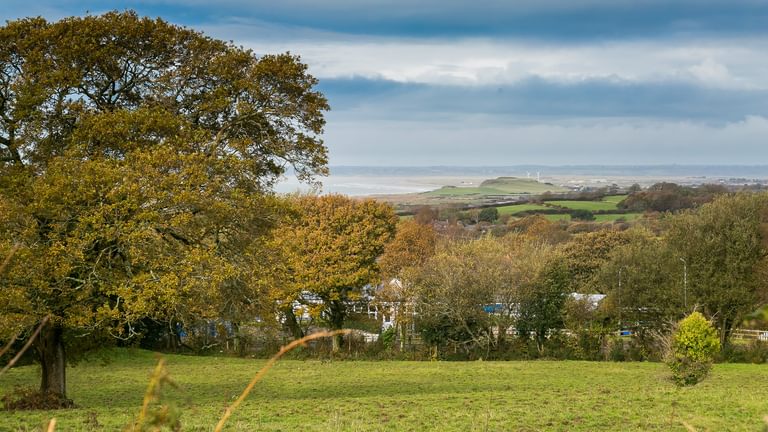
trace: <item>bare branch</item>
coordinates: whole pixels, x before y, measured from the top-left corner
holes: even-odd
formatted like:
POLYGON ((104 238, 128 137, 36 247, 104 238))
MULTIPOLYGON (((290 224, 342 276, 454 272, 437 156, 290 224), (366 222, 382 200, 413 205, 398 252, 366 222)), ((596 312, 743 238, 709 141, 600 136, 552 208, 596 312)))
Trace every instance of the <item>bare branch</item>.
POLYGON ((18 243, 16 243, 12 248, 9 253, 0 265, 0 273, 2 273, 10 262, 12 258, 19 249, 22 246, 18 243))
POLYGON ((15 365, 16 363, 26 351, 30 348, 32 344, 39 334, 43 327, 47 324, 49 320, 49 316, 46 316, 41 322, 25 345, 4 368, 0 371, 0 375, 2 375, 15 365))
POLYGON ((13 344, 17 339, 18 338, 18 334, 16 335, 14 335, 5 347, 1 350, 0 351, 0 358, 4 355, 5 355, 8 350, 10 350, 10 349, 13 344))

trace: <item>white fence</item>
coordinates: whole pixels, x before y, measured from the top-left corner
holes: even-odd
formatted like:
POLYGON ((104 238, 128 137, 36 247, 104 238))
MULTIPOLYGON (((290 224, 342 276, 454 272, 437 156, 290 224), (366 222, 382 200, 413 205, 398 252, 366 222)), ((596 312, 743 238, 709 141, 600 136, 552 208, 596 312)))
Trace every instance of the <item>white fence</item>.
POLYGON ((768 341, 768 331, 762 330, 733 329, 732 336, 733 339, 752 340, 768 341))

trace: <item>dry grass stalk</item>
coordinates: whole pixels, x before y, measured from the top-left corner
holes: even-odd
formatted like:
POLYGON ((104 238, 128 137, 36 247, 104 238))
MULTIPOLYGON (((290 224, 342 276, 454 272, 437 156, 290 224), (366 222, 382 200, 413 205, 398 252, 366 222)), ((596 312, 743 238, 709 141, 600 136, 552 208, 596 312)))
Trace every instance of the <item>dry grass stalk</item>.
POLYGON ((30 338, 24 346, 11 360, 1 371, 0 369, 0 375, 4 374, 8 370, 14 366, 15 364, 21 357, 31 346, 34 341, 37 337, 42 329, 47 323, 49 320, 49 316, 45 316, 34 332, 30 338))
POLYGON ((697 430, 691 425, 684 421, 682 421, 683 426, 690 432, 697 432, 697 430))
POLYGON ((11 249, 9 253, 0 265, 0 273, 2 273, 10 262, 12 258, 16 253, 19 249, 21 245, 17 242, 11 249))
POLYGON ((238 398, 228 407, 216 426, 215 432, 221 432, 228 419, 250 393, 253 388, 266 374, 282 356, 299 346, 305 345, 307 341, 323 338, 349 334, 351 330, 335 330, 335 331, 315 333, 294 341, 284 346, 273 356, 267 362, 257 373, 238 398))
POLYGON ((140 431, 145 421, 150 403, 154 399, 157 392, 157 388, 160 386, 165 374, 165 359, 160 358, 151 376, 150 381, 144 396, 141 410, 136 422, 130 430, 131 431, 140 431))

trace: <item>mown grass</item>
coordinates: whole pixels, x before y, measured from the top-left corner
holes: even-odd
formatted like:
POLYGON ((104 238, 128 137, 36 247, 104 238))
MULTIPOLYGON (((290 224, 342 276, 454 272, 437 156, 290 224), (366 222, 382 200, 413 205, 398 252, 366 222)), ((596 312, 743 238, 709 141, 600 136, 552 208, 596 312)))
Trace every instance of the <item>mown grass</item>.
POLYGON ((607 210, 616 210, 617 208, 616 203, 599 201, 571 201, 565 200, 563 201, 547 201, 544 203, 551 205, 576 210, 586 210, 590 211, 607 210))
MULTIPOLYGON (((410 431, 437 430, 444 431, 631 430, 684 431, 682 420, 701 430, 761 430, 763 416, 768 414, 768 366, 732 364, 716 365, 710 378, 694 388, 675 388, 664 365, 655 363, 608 363, 561 361, 505 362, 354 362, 281 361, 259 384, 226 426, 228 431, 339 431, 410 431)), ((0 430, 37 430, 48 418, 56 416, 60 431, 118 430, 136 416, 155 358, 151 353, 118 351, 118 357, 111 365, 82 364, 69 370, 70 397, 74 398, 79 408, 55 412, 3 412, 0 416, 0 430)), ((174 402, 182 413, 183 431, 211 431, 226 406, 237 396, 264 361, 258 360, 166 355, 168 372, 179 387, 165 389, 166 399, 174 402)), ((16 384, 36 385, 38 369, 32 366, 14 369, 0 379, 0 392, 5 393, 16 384)))

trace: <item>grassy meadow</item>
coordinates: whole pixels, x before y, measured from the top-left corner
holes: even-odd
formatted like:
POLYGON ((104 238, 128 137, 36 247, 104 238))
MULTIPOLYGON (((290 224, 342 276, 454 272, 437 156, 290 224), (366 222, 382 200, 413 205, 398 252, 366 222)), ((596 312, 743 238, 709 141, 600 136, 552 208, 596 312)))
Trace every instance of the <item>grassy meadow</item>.
MULTIPOLYGON (((639 430, 684 431, 683 421, 700 430, 761 430, 768 407, 768 366, 732 364, 716 365, 711 376, 697 387, 680 389, 670 383, 665 365, 654 363, 609 363, 562 361, 472 362, 447 362, 281 361, 258 385, 228 423, 228 431, 426 431, 531 431, 546 430, 595 431, 639 430)), ((108 367, 94 360, 69 369, 69 391, 78 408, 54 412, 1 412, 0 431, 37 431, 51 416, 57 417, 59 431, 85 431, 118 430, 138 413, 148 380, 156 360, 154 354, 144 351, 117 351, 108 367)), ((177 388, 165 387, 164 398, 180 411, 184 431, 211 431, 225 407, 236 398, 264 360, 167 355, 167 368, 177 388)), ((0 378, 0 393, 5 393, 16 385, 34 386, 37 382, 37 366, 15 368, 0 378)))
POLYGON ((546 201, 545 203, 549 205, 566 208, 574 210, 603 211, 608 210, 608 211, 617 209, 616 203, 605 201, 572 201, 564 200, 562 201, 546 201))
POLYGON ((546 214, 544 215, 543 215, 546 219, 552 222, 557 222, 564 221, 568 222, 572 219, 570 214, 546 214))
POLYGON ((622 201, 628 197, 629 196, 625 194, 623 195, 611 195, 603 197, 601 201, 606 202, 612 203, 617 205, 622 201))
POLYGON ((500 216, 510 214, 508 215, 513 215, 528 211, 547 210, 550 208, 539 204, 516 204, 514 205, 509 205, 497 207, 500 216))

